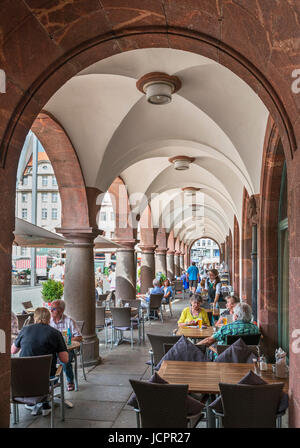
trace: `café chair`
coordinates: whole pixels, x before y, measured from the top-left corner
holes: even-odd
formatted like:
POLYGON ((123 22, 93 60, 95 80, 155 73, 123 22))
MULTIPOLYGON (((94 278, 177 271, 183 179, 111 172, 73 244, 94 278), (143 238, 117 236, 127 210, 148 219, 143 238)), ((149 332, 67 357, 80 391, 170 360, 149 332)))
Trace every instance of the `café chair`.
MULTIPOLYGON (((59 366, 53 379, 50 379, 50 374, 52 359, 52 355, 42 355, 44 356, 24 357, 15 357, 11 359, 11 400, 13 407, 13 424, 19 423, 19 412, 18 405, 21 404, 34 405, 48 401, 49 394, 50 394, 51 410, 51 428, 54 428, 54 383, 58 381, 63 375, 62 366, 59 366)), ((63 392, 62 391, 61 400, 61 414, 63 417, 64 397, 63 392)))
POLYGON ((261 336, 261 333, 257 333, 259 334, 251 334, 231 335, 227 335, 226 340, 226 345, 231 345, 239 339, 241 338, 247 345, 255 345, 257 346, 259 344, 261 336))
MULTIPOLYGON (((258 345, 248 345, 248 347, 253 353, 256 357, 259 357, 260 355, 260 350, 258 345)), ((217 355, 219 355, 225 351, 226 349, 230 347, 230 345, 216 345, 216 351, 217 355)))
POLYGON ((172 294, 169 298, 168 303, 164 297, 162 300, 162 306, 165 312, 166 308, 166 305, 170 306, 169 307, 170 314, 171 318, 173 317, 172 308, 172 294))
POLYGON ((23 327, 34 323, 34 319, 32 314, 25 313, 23 314, 17 314, 18 325, 18 329, 20 332, 23 327))
POLYGON ((131 320, 131 307, 115 307, 111 309, 112 318, 111 333, 111 349, 113 342, 118 343, 122 341, 127 340, 123 336, 124 331, 130 331, 130 338, 131 348, 133 348, 134 341, 133 340, 133 330, 138 325, 131 320), (118 342, 116 340, 116 334, 118 331, 121 335, 118 342))
POLYGON ((149 350, 150 358, 151 356, 150 362, 152 374, 153 374, 155 366, 157 365, 165 354, 164 348, 164 344, 170 344, 174 345, 181 337, 181 336, 158 335, 154 334, 147 334, 147 336, 151 345, 151 350, 149 350))
POLYGON ((141 332, 143 336, 143 344, 145 341, 145 326, 144 328, 145 320, 145 315, 144 317, 145 308, 142 308, 140 299, 132 299, 128 300, 122 299, 121 302, 123 307, 127 307, 129 306, 135 308, 137 308, 137 312, 136 316, 131 317, 131 319, 138 329, 138 333, 139 343, 141 343, 141 332))
POLYGON ((221 421, 224 428, 276 428, 277 411, 281 396, 284 384, 280 383, 261 385, 231 384, 219 383, 223 406, 223 410, 224 414, 217 415, 221 421))
POLYGON ((203 415, 202 412, 192 415, 187 415, 187 407, 188 385, 155 384, 144 381, 129 380, 135 393, 139 408, 135 409, 137 417, 137 428, 179 428, 196 427, 203 415))
POLYGON ((156 313, 155 312, 160 313, 160 317, 162 322, 163 322, 162 303, 163 295, 163 293, 161 294, 150 294, 150 298, 147 309, 147 318, 150 324, 150 312, 156 313))
POLYGON ((105 313, 106 309, 105 306, 101 306, 103 307, 97 307, 95 311, 96 323, 96 330, 104 330, 105 340, 105 348, 107 347, 108 335, 107 336, 108 331, 108 327, 111 323, 111 319, 105 317, 105 313))
POLYGON ((183 298, 185 297, 184 292, 183 285, 183 281, 181 280, 175 280, 174 283, 174 298, 183 298))
POLYGON ((33 308, 33 305, 31 301, 25 301, 27 302, 22 302, 22 304, 25 310, 33 308))
MULTIPOLYGON (((79 355, 82 369, 83 376, 85 381, 87 381, 86 376, 84 364, 84 359, 83 340, 82 342, 81 340, 79 349, 74 349, 74 354, 75 354, 74 358, 75 384, 75 391, 79 391, 78 382, 78 365, 77 358, 79 355)), ((82 334, 84 326, 84 321, 76 321, 76 323, 81 334, 82 334)))

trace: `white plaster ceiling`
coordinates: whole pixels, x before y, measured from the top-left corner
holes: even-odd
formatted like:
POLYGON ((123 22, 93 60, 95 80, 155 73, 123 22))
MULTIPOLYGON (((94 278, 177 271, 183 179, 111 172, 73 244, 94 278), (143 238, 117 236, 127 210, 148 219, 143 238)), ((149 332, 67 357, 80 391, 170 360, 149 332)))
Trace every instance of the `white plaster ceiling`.
POLYGON ((259 193, 263 143, 268 114, 266 107, 248 85, 228 69, 205 57, 188 52, 170 49, 152 49, 135 50, 116 55, 92 65, 71 79, 57 91, 44 108, 58 120, 67 132, 76 150, 87 186, 106 191, 119 174, 127 186, 129 194, 134 195, 133 202, 136 210, 142 211, 146 205, 145 196, 150 202, 154 221, 169 226, 176 222, 176 233, 187 242, 201 237, 201 227, 190 218, 180 220, 180 210, 186 207, 176 202, 169 209, 176 208, 177 218, 168 218, 168 202, 181 195, 181 188, 188 186, 199 187, 204 198, 204 220, 205 236, 215 238, 219 243, 223 242, 230 228, 233 232, 234 214, 241 224, 243 188, 250 194, 259 193), (136 82, 139 77, 155 70, 179 76, 183 85, 169 105, 155 106, 147 103, 144 96, 136 89, 136 82), (196 158, 188 171, 175 171, 167 159, 177 155, 186 155, 196 158))

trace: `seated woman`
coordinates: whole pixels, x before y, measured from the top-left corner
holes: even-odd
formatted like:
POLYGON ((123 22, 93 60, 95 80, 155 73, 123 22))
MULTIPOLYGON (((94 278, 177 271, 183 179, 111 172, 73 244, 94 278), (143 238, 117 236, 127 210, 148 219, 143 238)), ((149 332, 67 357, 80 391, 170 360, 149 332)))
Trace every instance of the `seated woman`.
POLYGON ((170 287, 170 283, 169 279, 167 279, 164 281, 164 285, 163 290, 164 294, 163 298, 162 303, 167 304, 169 303, 171 299, 173 294, 173 290, 171 286, 170 287))
POLYGON ((210 326, 210 322, 206 311, 203 307, 201 309, 202 299, 201 295, 195 294, 190 299, 190 306, 184 309, 181 314, 180 318, 178 321, 178 326, 183 326, 191 324, 197 320, 202 318, 202 321, 203 325, 210 326))

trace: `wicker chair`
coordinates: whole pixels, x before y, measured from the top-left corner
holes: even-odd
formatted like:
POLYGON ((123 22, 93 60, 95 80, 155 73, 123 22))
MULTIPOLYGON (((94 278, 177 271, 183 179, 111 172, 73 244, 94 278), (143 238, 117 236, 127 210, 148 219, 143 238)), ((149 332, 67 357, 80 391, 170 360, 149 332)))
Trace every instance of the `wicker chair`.
POLYGON ((187 403, 188 385, 155 384, 143 381, 129 380, 137 398, 139 409, 135 409, 137 416, 137 426, 144 428, 185 428, 189 426, 196 426, 199 421, 202 417, 202 413, 191 416, 187 416, 187 403))
POLYGON ((165 354, 164 348, 164 344, 170 344, 174 345, 181 337, 182 336, 171 336, 161 335, 151 334, 147 334, 147 336, 150 342, 152 348, 153 349, 149 351, 151 358, 151 364, 152 374, 154 371, 154 367, 159 363, 161 359, 165 354))
POLYGON ((42 355, 44 356, 24 357, 16 357, 11 359, 11 401, 13 405, 13 421, 16 425, 19 421, 19 414, 18 405, 23 404, 34 405, 48 401, 49 392, 51 399, 51 428, 54 428, 54 383, 60 379, 60 383, 56 383, 61 387, 61 398, 60 402, 61 406, 61 419, 64 420, 64 403, 63 380, 63 375, 62 366, 59 366, 57 370, 54 378, 50 379, 50 372, 52 360, 52 355, 42 355))
POLYGON ((124 331, 130 331, 130 338, 131 348, 133 348, 133 331, 134 327, 137 327, 137 324, 132 321, 131 316, 131 307, 116 307, 111 309, 112 317, 112 321, 111 330, 112 334, 111 341, 111 349, 112 347, 113 341, 116 341, 116 331, 121 332, 121 340, 127 340, 123 336, 124 331))
POLYGON ((147 311, 148 309, 147 317, 150 323, 150 313, 151 311, 155 312, 159 312, 160 314, 161 321, 163 322, 162 304, 163 294, 150 294, 150 299, 149 301, 147 311))
POLYGON ((284 384, 280 383, 261 385, 232 384, 220 383, 219 385, 222 398, 224 414, 221 417, 224 428, 276 428, 277 411, 284 384))

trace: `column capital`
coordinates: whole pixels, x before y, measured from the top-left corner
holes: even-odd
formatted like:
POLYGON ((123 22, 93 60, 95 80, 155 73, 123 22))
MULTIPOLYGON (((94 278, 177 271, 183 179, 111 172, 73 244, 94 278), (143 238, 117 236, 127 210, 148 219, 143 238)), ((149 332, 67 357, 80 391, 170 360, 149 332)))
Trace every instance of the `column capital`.
POLYGON ((168 250, 168 248, 160 248, 160 247, 156 249, 155 252, 156 255, 166 255, 166 254, 168 250))
MULTIPOLYGON (((66 239, 70 241, 69 245, 78 244, 89 244, 94 245, 94 240, 98 235, 102 235, 104 232, 103 230, 93 227, 88 227, 68 228, 56 228, 57 232, 62 234, 66 239)), ((68 246, 68 243, 65 245, 68 246)))
POLYGON ((118 248, 117 251, 131 250, 133 251, 135 246, 137 242, 135 239, 130 240, 126 240, 115 238, 117 239, 113 239, 113 241, 123 247, 118 248))
POLYGON ((174 255, 175 253, 175 251, 173 250, 168 250, 167 253, 167 255, 174 255))
POLYGON ((144 245, 140 244, 139 246, 140 250, 144 253, 154 253, 154 252, 157 247, 157 245, 144 245))
POLYGON ((181 254, 181 252, 177 250, 175 250, 175 256, 180 256, 181 254))

